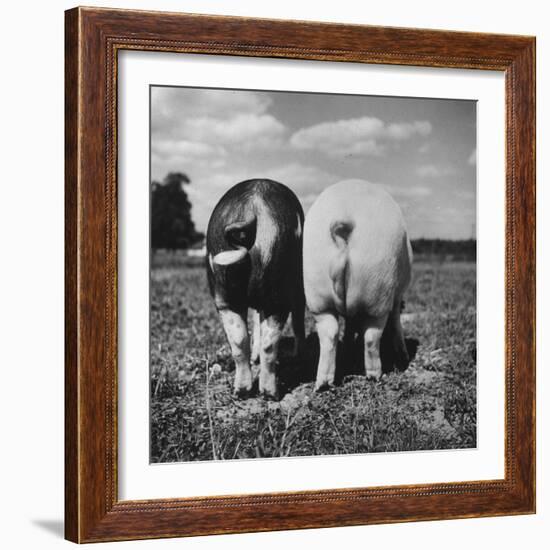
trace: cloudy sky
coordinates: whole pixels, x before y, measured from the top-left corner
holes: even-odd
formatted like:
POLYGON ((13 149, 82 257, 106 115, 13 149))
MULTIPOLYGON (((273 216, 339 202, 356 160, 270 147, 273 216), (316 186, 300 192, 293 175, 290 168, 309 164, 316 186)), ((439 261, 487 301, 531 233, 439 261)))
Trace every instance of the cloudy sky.
POLYGON ((401 206, 407 223, 410 237, 469 238, 475 234, 475 181, 476 107, 473 101, 443 100, 343 95, 164 87, 152 86, 151 94, 151 178, 160 182, 169 171, 184 171, 192 181, 186 188, 193 206, 193 218, 198 229, 204 231, 213 208, 225 191, 240 181, 254 177, 275 179, 290 187, 299 197, 306 212, 316 197, 325 187, 343 179, 357 178, 385 186, 401 206))

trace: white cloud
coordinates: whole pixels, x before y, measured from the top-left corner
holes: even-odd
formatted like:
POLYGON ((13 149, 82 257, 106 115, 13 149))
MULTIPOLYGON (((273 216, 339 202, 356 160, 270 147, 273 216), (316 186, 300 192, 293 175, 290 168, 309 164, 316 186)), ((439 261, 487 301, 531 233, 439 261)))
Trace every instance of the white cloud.
POLYGON ((331 154, 335 156, 346 155, 356 155, 361 156, 365 155, 374 156, 380 156, 384 154, 385 150, 385 146, 372 139, 361 141, 331 150, 331 154))
POLYGON ((468 158, 467 163, 467 164, 471 166, 475 166, 477 161, 477 153, 476 149, 474 149, 468 158))
POLYGON ((417 167, 416 170, 416 174, 421 177, 426 178, 432 178, 444 176, 449 175, 453 173, 453 169, 447 166, 439 166, 432 164, 425 164, 417 167))
MULTIPOLYGON (((175 142, 169 146, 173 149, 186 147, 185 153, 190 153, 192 146, 180 144, 203 144, 203 151, 207 152, 207 146, 214 160, 222 153, 221 149, 252 150, 271 147, 281 147, 286 130, 285 126, 267 111, 273 99, 266 93, 244 91, 162 87, 153 87, 151 94, 151 113, 152 141, 175 142)), ((195 152, 199 150, 198 146, 194 146, 195 152)))
POLYGON ((430 123, 426 121, 415 121, 411 123, 392 123, 387 128, 387 134, 389 138, 397 140, 403 140, 408 139, 415 135, 426 136, 431 133, 432 127, 430 123))
POLYGON ((258 148, 280 145, 284 134, 286 130, 283 124, 270 114, 245 114, 239 113, 228 119, 222 119, 211 117, 189 118, 182 124, 182 130, 185 135, 193 136, 193 139, 200 142, 228 147, 237 147, 258 148))
POLYGON ((225 156, 226 152, 224 148, 220 146, 213 146, 205 143, 182 140, 154 140, 152 143, 152 153, 161 158, 166 158, 178 156, 188 160, 216 156, 225 156))
POLYGON ((222 90, 172 87, 153 87, 151 91, 151 102, 153 130, 168 131, 172 128, 178 126, 178 122, 186 118, 208 116, 224 119, 232 118, 235 113, 248 114, 264 114, 272 103, 270 96, 264 93, 234 90, 222 90))
POLYGON ((331 156, 358 155, 371 155, 378 156, 384 153, 387 142, 395 142, 409 139, 415 135, 425 136, 431 133, 432 128, 430 123, 426 121, 415 121, 411 123, 395 123, 387 124, 376 117, 361 117, 357 118, 322 123, 298 130, 291 137, 290 142, 292 146, 298 149, 317 149, 331 156))
POLYGON ((413 198, 421 198, 429 196, 432 194, 432 189, 425 186, 408 186, 400 187, 388 185, 383 186, 396 198, 404 198, 408 199, 413 198))

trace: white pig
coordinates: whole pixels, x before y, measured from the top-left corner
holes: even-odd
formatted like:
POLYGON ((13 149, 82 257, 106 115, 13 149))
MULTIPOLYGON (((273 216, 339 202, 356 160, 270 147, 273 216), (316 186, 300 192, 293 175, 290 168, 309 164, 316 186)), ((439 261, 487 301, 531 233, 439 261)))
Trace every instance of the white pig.
POLYGON ((339 315, 346 319, 345 343, 349 343, 357 332, 363 338, 365 370, 367 378, 379 379, 382 373, 380 354, 380 340, 387 324, 392 346, 394 363, 400 368, 405 368, 409 360, 400 320, 402 296, 410 283, 412 252, 400 207, 383 187, 358 180, 347 180, 330 186, 322 192, 311 207, 305 219, 303 242, 303 267, 306 302, 315 319, 320 345, 320 354, 315 389, 320 390, 334 384, 339 315))

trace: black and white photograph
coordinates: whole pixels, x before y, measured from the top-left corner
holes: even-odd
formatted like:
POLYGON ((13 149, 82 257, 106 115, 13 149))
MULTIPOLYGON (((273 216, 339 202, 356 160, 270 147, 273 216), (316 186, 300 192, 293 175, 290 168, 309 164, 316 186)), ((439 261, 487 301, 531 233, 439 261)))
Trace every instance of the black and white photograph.
POLYGON ((166 463, 464 449, 477 447, 476 278, 476 101, 444 99, 163 86, 152 85, 150 93, 150 463, 166 463))
POLYGON ((4 389, 2 396, 2 546, 8 550, 67 550, 70 544, 118 544, 127 549, 239 550, 342 549, 464 550, 488 541, 499 550, 547 550, 550 519, 550 397, 550 337, 550 190, 550 124, 550 40, 546 2, 460 2, 319 2, 231 0, 133 0, 37 2, 4 4, 3 103, 2 297, 4 389))

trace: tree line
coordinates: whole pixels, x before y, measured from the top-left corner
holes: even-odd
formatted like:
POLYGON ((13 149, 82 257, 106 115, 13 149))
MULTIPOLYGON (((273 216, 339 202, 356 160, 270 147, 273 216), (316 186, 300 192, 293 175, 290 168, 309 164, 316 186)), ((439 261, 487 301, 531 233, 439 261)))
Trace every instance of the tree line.
POLYGON ((477 240, 473 239, 458 240, 436 239, 431 239, 422 238, 411 240, 411 244, 415 257, 439 258, 443 258, 456 261, 476 261, 477 240))

